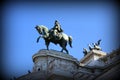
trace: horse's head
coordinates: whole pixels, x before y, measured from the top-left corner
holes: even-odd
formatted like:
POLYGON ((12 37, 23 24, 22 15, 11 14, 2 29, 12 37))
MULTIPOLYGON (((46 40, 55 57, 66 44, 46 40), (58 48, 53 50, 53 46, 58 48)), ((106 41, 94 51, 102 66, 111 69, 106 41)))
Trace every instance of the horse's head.
POLYGON ((42 30, 40 26, 38 25, 36 25, 35 29, 37 30, 39 34, 42 34, 42 30))

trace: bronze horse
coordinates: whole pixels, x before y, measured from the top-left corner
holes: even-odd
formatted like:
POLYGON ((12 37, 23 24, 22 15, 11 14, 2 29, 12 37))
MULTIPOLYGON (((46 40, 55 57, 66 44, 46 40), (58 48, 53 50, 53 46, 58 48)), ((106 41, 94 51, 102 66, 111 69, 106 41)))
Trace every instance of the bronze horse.
POLYGON ((54 35, 51 35, 48 28, 42 25, 39 25, 38 27, 38 25, 35 27, 38 32, 40 35, 37 39, 37 42, 39 42, 39 39, 42 38, 45 40, 45 44, 47 48, 47 50, 49 50, 49 46, 50 42, 54 43, 55 44, 59 44, 62 48, 61 52, 63 52, 64 49, 68 55, 69 54, 68 50, 66 48, 68 42, 70 46, 72 49, 72 37, 70 36, 68 36, 64 33, 59 33, 59 39, 55 39, 54 37, 50 37, 54 35))

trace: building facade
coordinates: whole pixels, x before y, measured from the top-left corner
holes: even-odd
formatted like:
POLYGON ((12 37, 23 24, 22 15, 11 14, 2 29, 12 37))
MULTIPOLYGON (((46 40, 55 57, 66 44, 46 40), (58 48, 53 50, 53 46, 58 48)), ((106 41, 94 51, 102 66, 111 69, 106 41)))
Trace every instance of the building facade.
POLYGON ((32 56, 33 62, 34 62, 33 71, 29 73, 24 75, 17 78, 17 80, 116 80, 116 78, 119 78, 120 68, 119 70, 120 64, 120 49, 118 49, 108 54, 100 50, 94 50, 96 49, 91 50, 79 61, 71 55, 61 52, 54 50, 49 50, 42 49, 32 56))

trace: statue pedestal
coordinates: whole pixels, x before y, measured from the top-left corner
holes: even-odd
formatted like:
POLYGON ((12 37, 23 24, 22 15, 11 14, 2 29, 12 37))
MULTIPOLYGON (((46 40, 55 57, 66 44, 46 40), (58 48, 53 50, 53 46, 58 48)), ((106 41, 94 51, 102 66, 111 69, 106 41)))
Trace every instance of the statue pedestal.
POLYGON ((93 50, 95 49, 91 50, 90 53, 89 51, 87 55, 80 60, 80 65, 83 66, 104 66, 104 63, 99 61, 98 60, 98 59, 103 57, 106 56, 106 53, 102 51, 98 50, 93 50))
POLYGON ((74 72, 76 71, 78 66, 79 66, 79 61, 78 63, 77 59, 70 55, 65 53, 53 50, 49 50, 43 49, 42 51, 41 49, 38 53, 34 54, 32 58, 34 63, 33 72, 37 72, 44 71, 45 73, 45 77, 50 80, 72 80, 73 78, 73 72, 74 72))

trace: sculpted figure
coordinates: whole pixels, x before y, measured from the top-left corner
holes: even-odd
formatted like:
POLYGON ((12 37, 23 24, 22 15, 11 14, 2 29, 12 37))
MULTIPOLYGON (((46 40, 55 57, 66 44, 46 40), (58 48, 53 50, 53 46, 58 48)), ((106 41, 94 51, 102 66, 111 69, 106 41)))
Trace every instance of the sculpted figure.
POLYGON ((40 35, 37 39, 37 43, 39 40, 41 36, 45 41, 45 45, 46 43, 47 50, 49 50, 49 46, 50 42, 54 43, 55 44, 59 44, 62 48, 61 52, 63 52, 64 49, 68 55, 69 54, 68 49, 67 51, 66 47, 68 43, 69 45, 72 49, 72 37, 67 35, 68 34, 62 33, 57 30, 60 30, 56 28, 54 29, 55 28, 51 29, 51 33, 50 32, 47 27, 43 26, 37 26, 35 27, 38 32, 40 35), (53 36, 53 33, 52 32, 55 32, 55 34, 59 33, 59 39, 55 39, 53 36))
POLYGON ((98 43, 93 43, 94 49, 99 50, 101 50, 101 47, 99 46, 101 41, 101 39, 96 42, 98 43))
POLYGON ((55 23, 53 28, 49 30, 50 36, 50 37, 56 39, 54 40, 60 39, 61 35, 60 33, 64 32, 63 31, 61 27, 61 26, 57 20, 55 20, 55 23))
POLYGON ((101 40, 101 39, 96 42, 98 43, 92 43, 93 46, 92 46, 89 44, 88 46, 90 51, 94 49, 97 50, 102 50, 100 46, 99 47, 101 40))
POLYGON ((96 42, 98 43, 94 43, 94 45, 99 46, 101 41, 101 39, 96 42))
POLYGON ((59 33, 64 31, 62 30, 61 26, 57 20, 55 20, 55 24, 53 28, 54 29, 56 29, 59 33))
POLYGON ((84 48, 83 49, 84 56, 88 54, 88 50, 84 48))
POLYGON ((89 43, 88 46, 90 51, 93 50, 93 49, 89 43))

